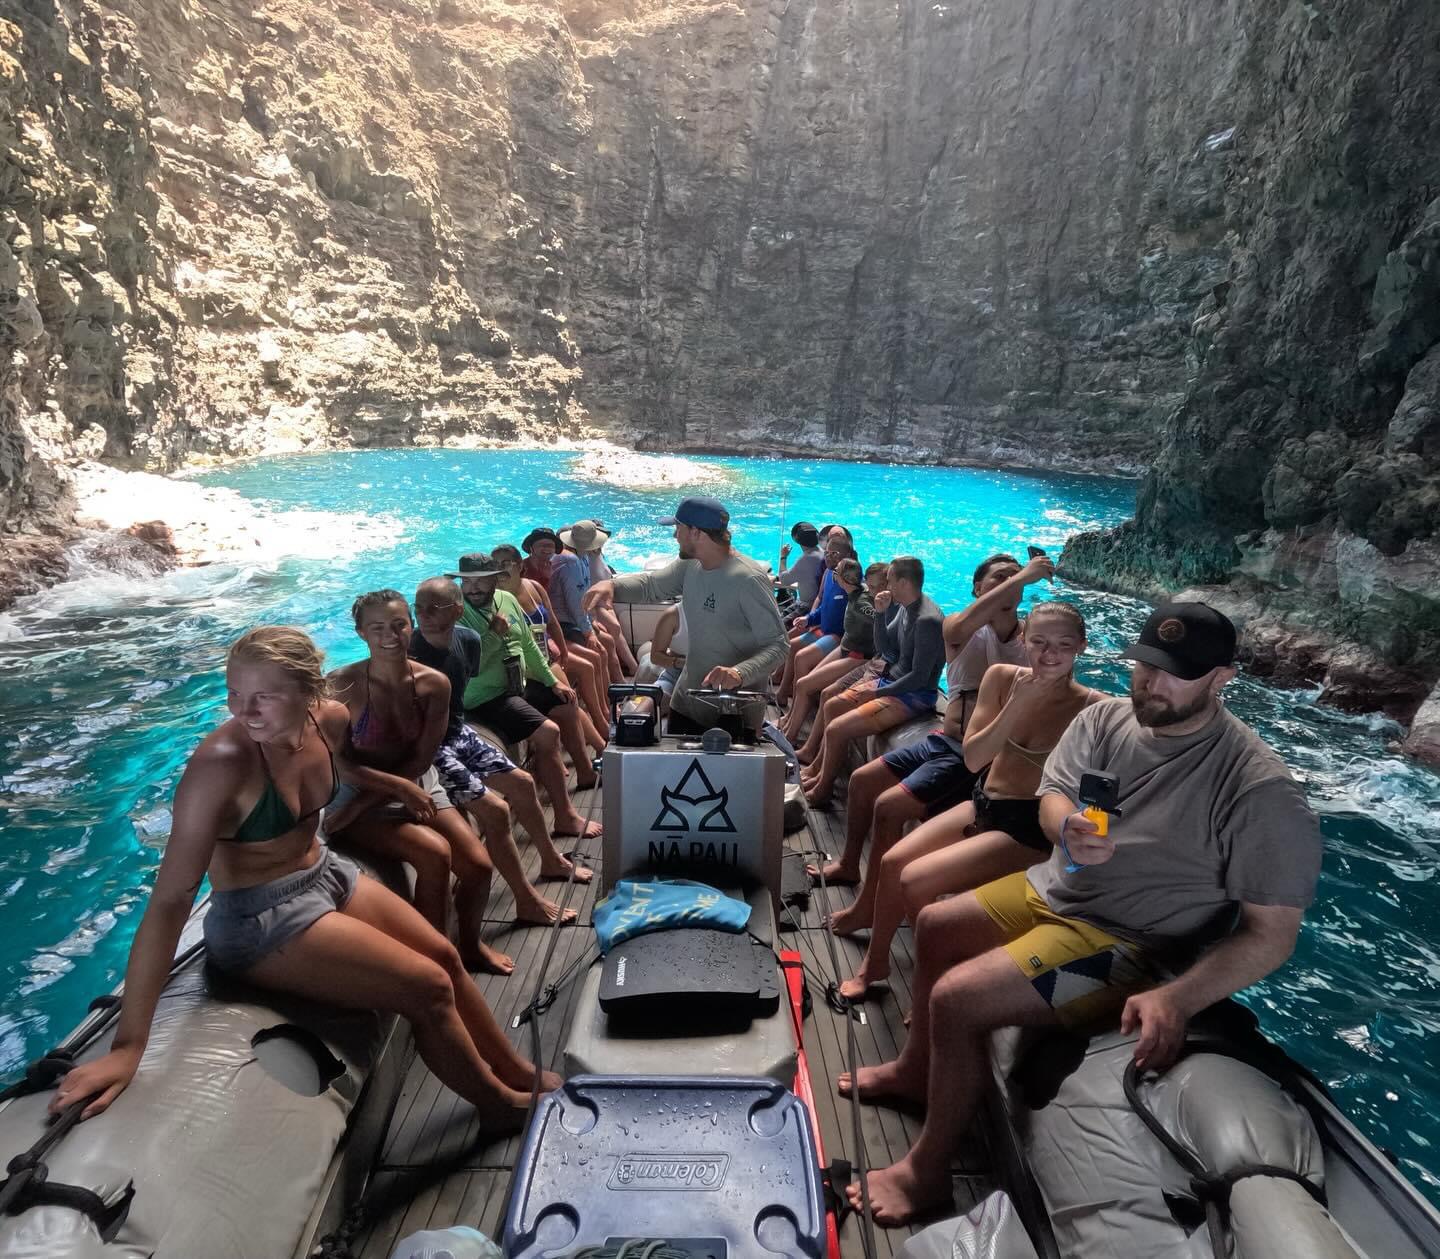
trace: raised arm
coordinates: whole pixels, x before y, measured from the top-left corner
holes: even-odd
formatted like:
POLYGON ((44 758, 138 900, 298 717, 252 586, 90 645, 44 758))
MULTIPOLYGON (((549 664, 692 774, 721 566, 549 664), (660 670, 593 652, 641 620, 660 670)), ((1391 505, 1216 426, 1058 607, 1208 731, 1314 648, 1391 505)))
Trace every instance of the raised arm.
POLYGON ((1013 576, 991 590, 985 592, 964 609, 946 617, 944 623, 944 641, 947 649, 956 650, 963 648, 978 629, 992 618, 1000 609, 1018 601, 1023 588, 1053 576, 1055 563, 1043 555, 1032 560, 1013 576))
POLYGON ((898 652, 900 644, 896 627, 902 609, 894 605, 893 596, 887 591, 880 591, 873 599, 874 617, 873 625, 876 653, 888 658, 898 652))
POLYGON ((110 1052, 69 1072, 60 1083, 49 1107, 52 1113, 86 1097, 93 1098, 81 1114, 86 1119, 104 1111, 132 1080, 145 1051, 159 997, 167 981, 179 938, 187 921, 245 767, 244 751, 217 733, 210 736, 193 755, 177 787, 173 803, 171 835, 128 958, 121 1012, 110 1052))
POLYGON ((972 773, 978 773, 992 763, 1003 747, 1018 717, 1027 707, 1020 686, 1025 679, 1016 677, 1020 670, 1014 665, 998 663, 989 667, 983 676, 975 707, 963 740, 965 764, 972 773))
POLYGON ((682 595, 685 576, 694 561, 678 559, 664 567, 653 571, 623 575, 610 580, 595 583, 585 596, 584 607, 588 611, 611 606, 614 602, 629 603, 664 602, 682 595))

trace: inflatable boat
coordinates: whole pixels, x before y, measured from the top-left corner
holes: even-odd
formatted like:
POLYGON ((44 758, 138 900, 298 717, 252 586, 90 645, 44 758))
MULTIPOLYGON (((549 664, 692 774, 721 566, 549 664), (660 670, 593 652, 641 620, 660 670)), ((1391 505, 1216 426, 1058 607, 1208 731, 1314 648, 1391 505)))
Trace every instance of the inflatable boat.
MULTIPOLYGON (((594 887, 567 886, 583 924, 574 930, 510 926, 503 891, 492 909, 493 940, 517 958, 514 976, 477 978, 501 1021, 571 1082, 537 1107, 524 1140, 477 1140, 472 1114, 422 1067, 403 1022, 290 1000, 225 980, 206 966, 197 905, 163 995, 140 1073, 107 1113, 82 1125, 51 1125, 45 1113, 57 1073, 109 1047, 119 989, 0 1100, 0 1255, 22 1259, 285 1259, 313 1254, 388 1259, 406 1234, 453 1225, 477 1227, 525 1259, 638 1237, 668 1242, 652 1256, 866 1256, 1100 1259, 1220 1259, 1312 1255, 1327 1259, 1420 1259, 1440 1255, 1440 1215, 1333 1105, 1320 1084, 1268 1042, 1232 1003, 1196 1021, 1186 1057, 1161 1078, 1137 1077, 1127 1037, 1000 1034, 993 1041, 994 1088, 957 1185, 957 1216, 888 1234, 838 1210, 840 1179, 899 1158, 916 1129, 905 1117, 837 1100, 832 1077, 856 1060, 874 1061, 895 1052, 910 963, 906 931, 897 942, 893 1001, 868 1006, 864 1023, 831 990, 856 959, 853 942, 831 938, 821 918, 850 895, 834 887, 796 896, 781 870, 839 839, 837 816, 806 815, 792 834, 783 816, 791 785, 783 751, 767 744, 721 750, 670 739, 606 752, 603 787, 580 802, 608 825, 583 856, 600 871, 594 887), (641 864, 681 862, 655 875, 694 874, 692 855, 714 883, 743 883, 757 973, 774 966, 781 995, 719 1030, 671 1017, 667 1026, 624 1025, 604 1008, 606 976, 591 928, 593 903, 641 864), (656 841, 684 830, 683 846, 656 841)), ((660 608, 624 608, 631 640, 641 652, 660 608)), ((934 728, 930 719, 893 733, 898 743, 934 728)))

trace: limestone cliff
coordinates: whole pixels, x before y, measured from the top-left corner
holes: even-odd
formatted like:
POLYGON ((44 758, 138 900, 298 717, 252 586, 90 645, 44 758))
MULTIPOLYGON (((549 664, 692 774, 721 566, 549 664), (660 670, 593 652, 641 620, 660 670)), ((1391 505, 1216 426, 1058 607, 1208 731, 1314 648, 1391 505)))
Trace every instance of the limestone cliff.
POLYGON ((587 424, 650 447, 808 451, 1148 473, 1136 524, 1066 552, 1074 576, 1147 592, 1236 577, 1258 659, 1286 676, 1332 676, 1332 695, 1370 703, 1379 677, 1403 716, 1440 668, 1435 597, 1437 298, 1440 9, 1418 0, 268 0, 0 0, 0 515, 9 566, 53 559, 68 516, 64 462, 81 456, 164 470, 189 459, 316 447, 584 435, 587 424), (1327 643, 1337 634, 1366 648, 1338 670, 1327 643))

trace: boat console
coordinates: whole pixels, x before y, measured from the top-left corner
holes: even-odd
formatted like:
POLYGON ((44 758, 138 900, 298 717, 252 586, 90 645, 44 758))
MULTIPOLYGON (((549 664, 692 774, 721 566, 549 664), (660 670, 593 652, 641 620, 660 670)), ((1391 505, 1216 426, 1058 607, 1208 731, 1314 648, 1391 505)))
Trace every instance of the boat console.
MULTIPOLYGON (((778 748, 755 740, 747 724, 736 740, 727 729, 711 729, 700 738, 662 734, 646 710, 650 687, 612 687, 612 740, 603 761, 605 831, 602 892, 612 896, 621 880, 689 879, 748 903, 751 911, 743 933, 717 931, 699 923, 639 934, 615 945, 584 979, 564 1057, 566 1074, 712 1074, 770 1078, 788 1087, 796 1071, 797 1046, 775 950, 780 891, 786 760, 778 748)), ((714 695, 740 712, 757 698, 741 691, 714 695)))

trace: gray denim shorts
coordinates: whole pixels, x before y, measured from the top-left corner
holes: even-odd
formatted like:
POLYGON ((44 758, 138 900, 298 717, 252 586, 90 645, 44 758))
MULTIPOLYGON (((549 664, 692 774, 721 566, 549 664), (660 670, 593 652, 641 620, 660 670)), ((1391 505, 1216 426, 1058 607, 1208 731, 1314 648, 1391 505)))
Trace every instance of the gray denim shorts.
MULTIPOLYGON (((417 785, 429 794, 437 812, 456 807, 448 795, 438 770, 432 765, 417 781, 417 785)), ((325 812, 332 816, 362 793, 360 789, 348 783, 342 783, 333 799, 326 807, 325 812)), ((409 821, 411 816, 405 805, 397 800, 390 800, 377 808, 382 815, 398 821, 409 821)), ((324 833, 324 818, 322 814, 321 828, 324 833)))
POLYGON ((209 960, 222 970, 239 974, 301 933, 327 913, 342 909, 351 899, 361 875, 357 865, 322 845, 320 860, 307 869, 264 884, 247 888, 212 892, 203 928, 209 960))

